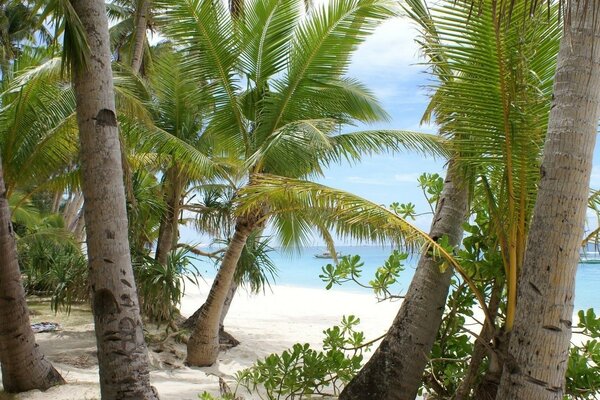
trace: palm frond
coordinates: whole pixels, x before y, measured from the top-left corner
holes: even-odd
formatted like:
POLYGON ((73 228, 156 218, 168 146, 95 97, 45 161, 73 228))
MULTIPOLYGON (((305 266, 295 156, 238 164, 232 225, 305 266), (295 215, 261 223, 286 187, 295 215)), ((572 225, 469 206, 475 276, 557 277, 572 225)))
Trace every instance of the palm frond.
POLYGON ((272 96, 267 97, 262 111, 261 120, 265 122, 260 124, 257 130, 259 142, 284 125, 298 119, 307 119, 305 115, 298 115, 302 108, 298 106, 306 101, 319 97, 323 89, 327 88, 331 80, 336 80, 346 72, 353 52, 375 28, 380 23, 393 14, 390 3, 384 0, 332 0, 325 5, 311 9, 310 17, 305 19, 294 31, 290 54, 288 71, 284 78, 273 82, 274 91, 272 96))

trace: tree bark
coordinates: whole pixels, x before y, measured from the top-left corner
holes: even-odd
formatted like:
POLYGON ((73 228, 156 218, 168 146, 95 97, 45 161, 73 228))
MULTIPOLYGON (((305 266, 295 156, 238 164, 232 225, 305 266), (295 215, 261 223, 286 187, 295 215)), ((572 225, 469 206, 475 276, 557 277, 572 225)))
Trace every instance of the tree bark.
POLYGON ((84 211, 85 215, 89 266, 89 279, 95 324, 100 374, 101 395, 103 400, 158 399, 157 393, 150 384, 147 353, 131 261, 128 239, 128 228, 119 137, 116 116, 106 6, 103 0, 73 0, 72 4, 86 32, 91 54, 86 68, 74 68, 74 85, 77 103, 77 116, 80 136, 82 173, 82 190, 85 200, 84 211))
POLYGON ((554 87, 554 99, 550 114, 541 172, 541 178, 520 279, 515 325, 509 342, 508 355, 496 399, 503 400, 535 399, 540 400, 563 400, 565 388, 565 377, 571 333, 574 292, 574 280, 579 257, 578 252, 583 234, 593 154, 596 138, 600 104, 600 3, 581 0, 573 0, 567 11, 566 25, 558 56, 554 87))
POLYGON ((135 39, 132 54, 132 69, 134 74, 138 74, 141 69, 146 41, 147 22, 147 18, 149 10, 149 0, 143 0, 139 2, 139 7, 136 11, 135 28, 135 39))
POLYGON ((18 262, 16 245, 6 193, 1 162, 0 159, 0 359, 3 387, 6 392, 21 392, 35 389, 46 390, 52 386, 65 383, 61 376, 44 356, 35 342, 34 334, 31 328, 28 310, 18 262))
MULTIPOLYGON (((441 321, 452 274, 450 267, 441 273, 439 263, 426 253, 422 255, 406 296, 396 317, 386 336, 371 358, 358 374, 346 387, 340 395, 340 400, 414 400, 422 380, 423 373, 441 321)), ((458 167, 451 161, 449 165, 442 195, 433 219, 430 236, 436 240, 446 235, 454 247, 460 243, 463 232, 462 225, 465 221, 468 210, 468 189, 458 167)))
POLYGON ((165 215, 161 218, 155 258, 161 265, 166 265, 168 260, 168 256, 172 249, 177 245, 178 237, 178 230, 180 206, 183 188, 183 183, 180 174, 180 169, 176 166, 172 166, 167 172, 163 186, 164 198, 166 205, 165 215))
MULTIPOLYGON (((454 400, 464 400, 468 399, 479 373, 480 367, 486 354, 489 354, 492 340, 495 334, 494 325, 486 319, 478 337, 475 341, 473 352, 467 373, 454 396, 454 400)), ((493 286, 488 307, 492 319, 496 318, 500 304, 504 285, 496 280, 493 286)))
POLYGON ((73 192, 69 198, 64 206, 63 213, 63 219, 65 224, 65 228, 71 232, 75 231, 81 208, 82 208, 84 199, 82 194, 78 192, 73 192))
POLYGON ((228 294, 232 285, 238 261, 248 237, 257 226, 257 222, 253 218, 239 217, 236 223, 235 230, 209 294, 207 300, 202 308, 194 330, 187 344, 187 358, 186 363, 192 366, 210 366, 215 362, 219 352, 219 328, 221 317, 228 294))

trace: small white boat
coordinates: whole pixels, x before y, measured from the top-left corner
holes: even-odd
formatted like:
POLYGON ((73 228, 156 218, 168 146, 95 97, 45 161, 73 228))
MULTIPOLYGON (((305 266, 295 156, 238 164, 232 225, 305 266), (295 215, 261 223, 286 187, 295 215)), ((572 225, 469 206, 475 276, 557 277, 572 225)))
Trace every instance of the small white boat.
MULTIPOLYGON (((314 255, 315 258, 326 259, 332 259, 334 258, 332 254, 328 251, 325 251, 325 252, 317 254, 314 255)), ((337 258, 341 257, 341 253, 337 252, 336 254, 336 258, 337 258)))

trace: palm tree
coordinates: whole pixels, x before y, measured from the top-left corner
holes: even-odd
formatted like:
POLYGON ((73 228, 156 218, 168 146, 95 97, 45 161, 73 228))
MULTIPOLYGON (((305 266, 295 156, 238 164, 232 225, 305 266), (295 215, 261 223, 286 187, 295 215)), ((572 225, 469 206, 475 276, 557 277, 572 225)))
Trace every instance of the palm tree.
POLYGON ((144 337, 130 255, 127 218, 119 136, 117 124, 107 16, 104 1, 78 1, 72 1, 72 9, 79 20, 89 48, 89 55, 72 60, 73 80, 77 103, 77 115, 81 148, 82 189, 85 200, 85 215, 89 264, 89 276, 97 342, 102 397, 109 399, 157 399, 158 395, 150 385, 147 350, 144 337))
POLYGON ((151 27, 152 19, 151 11, 152 1, 148 0, 117 0, 107 4, 110 19, 117 21, 110 29, 111 44, 117 55, 118 61, 123 61, 123 57, 131 67, 132 73, 139 74, 143 66, 150 60, 147 56, 150 49, 147 37, 147 30, 151 27))
POLYGON ((598 120, 600 116, 600 50, 597 45, 600 34, 599 3, 573 0, 565 4, 565 28, 558 55, 552 107, 550 113, 539 188, 521 273, 515 322, 509 344, 508 357, 496 399, 562 399, 565 391, 565 374, 570 343, 574 292, 574 280, 579 257, 578 253, 583 233, 592 163, 592 154, 596 138, 598 120))
MULTIPOLYGON (((151 107, 154 127, 178 139, 202 153, 209 154, 211 150, 211 144, 203 134, 208 112, 212 109, 212 100, 204 86, 198 83, 196 78, 183 67, 183 56, 168 49, 163 49, 155 61, 150 76, 150 85, 152 93, 151 107)), ((166 265, 168 254, 176 247, 179 238, 178 227, 185 195, 191 182, 211 179, 211 171, 201 166, 192 167, 181 160, 174 154, 162 154, 165 164, 162 180, 162 192, 166 208, 161 219, 156 250, 156 260, 163 265, 166 265)), ((218 161, 215 156, 213 162, 218 161)))
MULTIPOLYGON (((548 110, 553 67, 552 60, 558 39, 559 29, 557 24, 544 24, 538 14, 537 27, 526 30, 518 24, 507 29, 500 19, 501 12, 492 8, 493 2, 482 2, 482 11, 473 16, 469 4, 444 5, 430 13, 424 1, 407 1, 407 12, 422 30, 419 42, 430 61, 433 74, 439 80, 427 113, 433 113, 442 134, 448 137, 457 154, 454 161, 463 172, 448 170, 450 181, 462 180, 462 194, 458 203, 445 201, 439 211, 447 207, 452 211, 465 202, 469 192, 479 197, 489 210, 504 260, 509 297, 506 329, 510 329, 515 304, 516 272, 520 267, 535 190, 539 152, 546 122, 545 118, 539 118, 548 110), (464 179, 464 171, 472 178, 464 179)), ((421 260, 404 302, 386 338, 362 371, 345 389, 340 398, 355 398, 366 393, 373 398, 391 398, 414 399, 420 386, 424 369, 441 321, 443 307, 450 283, 450 271, 441 272, 426 254, 421 260)), ((526 10, 522 5, 514 7, 513 16, 518 20, 526 10)), ((440 238, 445 234, 437 229, 433 232, 433 237, 440 238)), ((447 234, 456 241, 457 232, 450 230, 447 234)), ((493 328, 496 321, 487 321, 493 328)))
MULTIPOLYGON (((215 104, 215 110, 206 131, 218 146, 241 160, 244 166, 240 174, 246 177, 246 187, 252 187, 259 175, 264 173, 296 178, 303 178, 321 173, 323 165, 333 161, 357 159, 363 153, 403 147, 435 148, 435 140, 398 131, 375 131, 352 134, 338 134, 338 125, 353 121, 373 121, 386 117, 369 91, 356 81, 343 76, 347 69, 353 50, 376 25, 391 14, 389 4, 382 0, 334 1, 302 18, 302 1, 255 0, 244 11, 244 18, 232 20, 226 7, 218 1, 182 0, 164 0, 156 3, 166 10, 161 19, 164 33, 189 52, 188 60, 195 75, 208 82, 215 104)), ((253 206, 237 216, 234 232, 198 323, 188 343, 187 362, 191 365, 211 365, 217 358, 219 321, 224 302, 234 276, 239 257, 250 234, 264 227, 272 205, 258 200, 253 206)), ((311 229, 296 217, 278 215, 274 220, 275 229, 287 246, 307 233, 311 229)))
POLYGON ((21 392, 36 389, 45 390, 52 386, 65 383, 61 376, 44 356, 35 342, 34 334, 30 326, 29 313, 27 306, 19 267, 15 240, 3 177, 3 170, 0 162, 0 294, 0 322, 2 327, 0 331, 0 361, 2 372, 2 379, 4 390, 8 392, 21 392))

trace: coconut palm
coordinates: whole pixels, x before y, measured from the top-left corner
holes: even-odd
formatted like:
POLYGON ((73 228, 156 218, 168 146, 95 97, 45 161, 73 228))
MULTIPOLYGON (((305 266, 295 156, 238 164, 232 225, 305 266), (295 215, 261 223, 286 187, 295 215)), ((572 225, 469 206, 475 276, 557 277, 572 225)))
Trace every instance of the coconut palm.
POLYGON ((16 245, 4 183, 1 164, 0 165, 0 242, 1 246, 0 257, 0 292, 2 296, 0 300, 0 320, 2 328, 0 332, 0 360, 4 390, 8 392, 21 392, 36 389, 45 390, 52 386, 65 383, 63 379, 48 360, 44 356, 35 342, 34 334, 30 326, 29 313, 27 306, 18 262, 16 245))
MULTIPOLYGON (((232 20, 226 7, 219 1, 188 0, 184 1, 164 0, 156 3, 166 11, 160 20, 166 34, 189 53, 187 60, 195 75, 207 82, 215 103, 215 109, 207 130, 216 145, 215 152, 221 148, 242 160, 246 186, 252 186, 258 174, 268 173, 280 176, 303 178, 320 174, 325 164, 346 159, 356 159, 363 153, 408 147, 431 149, 435 147, 433 138, 395 131, 375 131, 352 134, 339 134, 338 125, 354 121, 373 122, 386 116, 367 89, 356 81, 344 76, 352 53, 374 27, 391 14, 388 2, 380 0, 333 1, 303 17, 301 1, 263 0, 250 1, 244 9, 244 18, 232 20)), ((218 332, 220 315, 242 250, 249 235, 263 228, 271 204, 256 201, 253 207, 237 217, 233 235, 199 321, 188 343, 187 362, 192 365, 211 365, 218 355, 218 332)), ((310 228, 297 219, 288 216, 273 219, 275 229, 286 246, 309 233, 310 228)))
POLYGON ((574 281, 584 225, 592 163, 592 157, 600 114, 600 50, 597 45, 600 34, 600 3, 573 0, 565 2, 566 24, 557 60, 552 107, 550 113, 541 171, 541 178, 522 269, 520 275, 517 310, 508 352, 509 361, 504 369, 497 399, 562 399, 565 391, 565 374, 570 343, 574 292, 574 281))
MULTIPOLYGON (((540 155, 539 151, 545 130, 553 68, 553 61, 560 30, 557 23, 545 23, 538 13, 535 26, 510 25, 509 30, 501 19, 501 11, 493 8, 493 2, 482 2, 481 12, 473 16, 469 3, 445 4, 430 12, 424 1, 407 1, 407 13, 419 25, 421 32, 420 43, 431 64, 432 72, 438 80, 427 114, 433 113, 442 134, 448 137, 457 154, 455 160, 472 178, 465 180, 460 172, 447 171, 450 184, 462 179, 462 197, 449 197, 456 203, 443 202, 439 211, 462 209, 469 191, 482 199, 491 216, 503 257, 508 285, 507 330, 511 328, 515 308, 517 272, 521 264, 534 196, 540 155)), ((424 368, 441 320, 443 307, 450 283, 450 271, 442 272, 431 263, 431 259, 425 255, 422 259, 404 302, 386 338, 362 371, 345 389, 341 397, 348 399, 367 394, 374 398, 414 399, 419 389, 424 368)), ((522 18, 526 11, 521 4, 513 9, 514 18, 522 18)), ((457 231, 441 232, 436 228, 434 237, 441 237, 445 233, 456 239, 457 231)), ((442 223, 436 214, 433 224, 442 223)))
POLYGON ((116 22, 110 29, 111 46, 117 54, 117 59, 122 62, 126 60, 128 65, 130 65, 133 73, 138 74, 144 65, 150 60, 149 55, 150 47, 147 38, 147 30, 152 28, 152 13, 151 11, 152 1, 148 0, 119 0, 108 3, 107 6, 109 17, 116 22))
POLYGON ((106 8, 103 1, 74 1, 60 4, 68 28, 65 45, 73 76, 81 150, 82 188, 85 200, 85 214, 91 295, 95 320, 102 397, 114 399, 155 399, 159 397, 150 385, 147 349, 145 343, 130 255, 127 218, 119 136, 118 132, 106 8), (73 43, 87 43, 78 47, 73 43))
MULTIPOLYGON (((198 151, 207 154, 211 151, 211 145, 204 134, 204 129, 207 119, 207 114, 212 108, 212 100, 204 86, 198 83, 197 79, 183 67, 184 56, 167 49, 163 49, 155 61, 150 76, 150 86, 152 93, 151 107, 154 126, 168 134, 184 142, 198 151)), ((163 197, 166 208, 161 220, 156 250, 156 261, 165 266, 169 252, 176 247, 179 238, 178 227, 185 195, 191 182, 211 179, 210 172, 206 170, 191 169, 173 154, 162 155, 165 163, 162 184, 163 197)))

